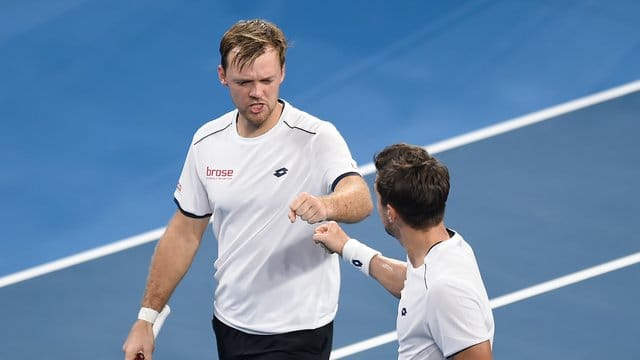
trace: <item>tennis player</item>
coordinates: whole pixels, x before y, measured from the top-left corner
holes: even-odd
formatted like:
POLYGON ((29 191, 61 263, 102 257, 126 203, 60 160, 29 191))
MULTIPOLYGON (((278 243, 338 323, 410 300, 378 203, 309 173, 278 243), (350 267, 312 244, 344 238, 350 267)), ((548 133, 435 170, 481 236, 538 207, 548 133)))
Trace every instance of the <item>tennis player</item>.
POLYGON ((220 43, 221 63, 218 68, 219 82, 228 88, 236 108, 201 127, 193 136, 174 197, 178 208, 155 250, 138 320, 133 325, 124 346, 125 359, 132 360, 140 350, 150 360, 153 349, 152 323, 190 266, 210 219, 218 245, 218 257, 215 263, 216 287, 212 321, 220 359, 328 359, 332 348, 333 322, 337 309, 340 280, 338 256, 329 254, 311 241, 317 223, 327 220, 351 223, 361 221, 373 211, 373 205, 369 189, 359 173, 346 143, 334 125, 306 113, 279 97, 279 89, 285 77, 285 56, 287 42, 281 29, 267 21, 257 19, 235 23, 224 35, 220 43))
POLYGON ((494 331, 494 320, 485 287, 472 249, 459 233, 446 227, 444 223, 445 206, 450 187, 447 167, 428 154, 423 148, 405 144, 395 144, 386 148, 374 157, 377 174, 375 185, 378 211, 385 229, 391 236, 396 237, 407 252, 407 261, 403 262, 383 256, 377 251, 348 236, 334 221, 318 226, 313 240, 340 254, 345 260, 376 280, 393 295, 399 299, 397 319, 397 332, 399 344, 399 359, 430 360, 452 359, 457 360, 484 360, 492 358, 492 346, 494 331))

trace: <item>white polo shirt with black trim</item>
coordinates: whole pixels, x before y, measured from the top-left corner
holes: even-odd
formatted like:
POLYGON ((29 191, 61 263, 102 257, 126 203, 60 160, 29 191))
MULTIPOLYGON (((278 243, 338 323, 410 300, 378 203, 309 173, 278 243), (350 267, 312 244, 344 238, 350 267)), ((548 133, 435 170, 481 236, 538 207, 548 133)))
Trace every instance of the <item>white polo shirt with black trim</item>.
POLYGON ((237 109, 203 125, 194 135, 174 196, 181 211, 188 216, 201 217, 212 215, 213 232, 218 241, 218 257, 215 263, 215 278, 218 283, 215 293, 214 310, 215 316, 228 325, 242 331, 255 334, 272 334, 320 327, 332 321, 336 315, 340 280, 337 254, 330 255, 312 241, 312 235, 318 224, 311 225, 299 219, 292 223, 288 219, 289 203, 303 191, 317 196, 330 194, 341 177, 358 174, 357 167, 343 138, 332 123, 323 121, 280 100, 285 105, 279 122, 267 133, 255 138, 243 138, 236 132, 237 109))
POLYGON ((469 347, 488 340, 493 342, 494 328, 494 321, 489 301, 473 250, 460 234, 455 233, 452 237, 433 247, 424 258, 424 264, 414 269, 407 259, 407 275, 398 308, 397 323, 397 330, 399 345, 399 360, 442 360, 469 347))

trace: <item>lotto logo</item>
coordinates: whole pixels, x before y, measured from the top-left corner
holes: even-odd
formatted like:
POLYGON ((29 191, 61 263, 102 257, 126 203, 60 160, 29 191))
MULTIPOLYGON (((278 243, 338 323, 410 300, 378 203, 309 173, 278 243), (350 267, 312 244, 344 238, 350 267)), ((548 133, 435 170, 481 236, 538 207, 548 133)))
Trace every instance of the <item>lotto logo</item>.
POLYGON ((288 169, 283 167, 284 168, 277 169, 273 174, 274 176, 279 177, 283 176, 284 175, 288 172, 288 169))
POLYGON ((210 178, 229 178, 233 177, 234 173, 234 169, 221 169, 209 168, 207 165, 206 170, 206 176, 210 178))

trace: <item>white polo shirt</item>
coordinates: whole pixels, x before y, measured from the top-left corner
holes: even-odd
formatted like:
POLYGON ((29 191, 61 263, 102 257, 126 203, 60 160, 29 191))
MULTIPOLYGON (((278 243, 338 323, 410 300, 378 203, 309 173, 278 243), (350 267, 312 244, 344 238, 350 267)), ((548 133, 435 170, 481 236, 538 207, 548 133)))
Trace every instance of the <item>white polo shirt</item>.
POLYGON ((232 111, 202 126, 193 138, 175 194, 176 203, 186 215, 198 217, 212 215, 213 231, 218 241, 218 257, 215 263, 215 278, 218 283, 215 293, 214 314, 224 323, 237 329, 254 334, 270 334, 322 327, 335 318, 340 284, 338 255, 329 255, 312 241, 312 235, 317 225, 310 225, 298 218, 293 224, 288 220, 289 203, 303 191, 315 195, 328 195, 342 176, 357 173, 357 167, 343 138, 332 124, 297 109, 281 99, 284 104, 283 114, 274 128, 259 137, 245 138, 238 135, 236 128, 237 110, 232 111))
POLYGON ((397 327, 399 346, 399 359, 442 360, 473 345, 489 340, 493 343, 494 321, 488 298, 473 251, 461 235, 456 233, 453 237, 433 247, 426 256, 422 266, 414 269, 407 260, 407 275, 398 308, 397 327))

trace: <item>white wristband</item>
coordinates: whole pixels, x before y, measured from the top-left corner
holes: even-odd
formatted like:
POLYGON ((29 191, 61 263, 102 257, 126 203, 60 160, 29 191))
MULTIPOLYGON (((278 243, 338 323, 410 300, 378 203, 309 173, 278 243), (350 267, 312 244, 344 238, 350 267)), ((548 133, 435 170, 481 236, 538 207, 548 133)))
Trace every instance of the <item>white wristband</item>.
POLYGON ((342 251, 342 255, 343 259, 351 264, 357 268, 366 275, 369 276, 369 267, 371 259, 376 255, 380 254, 380 252, 371 248, 355 239, 351 238, 345 244, 342 251))
POLYGON ((150 308, 142 307, 139 312, 138 315, 138 319, 140 319, 148 322, 152 324, 155 322, 159 314, 159 312, 155 310, 150 308))

